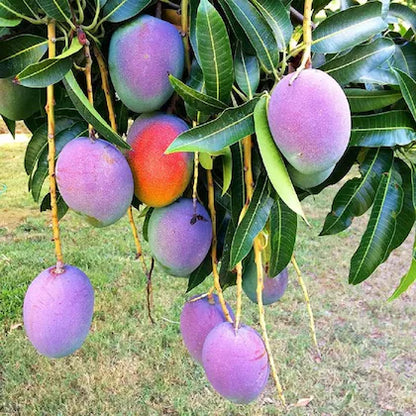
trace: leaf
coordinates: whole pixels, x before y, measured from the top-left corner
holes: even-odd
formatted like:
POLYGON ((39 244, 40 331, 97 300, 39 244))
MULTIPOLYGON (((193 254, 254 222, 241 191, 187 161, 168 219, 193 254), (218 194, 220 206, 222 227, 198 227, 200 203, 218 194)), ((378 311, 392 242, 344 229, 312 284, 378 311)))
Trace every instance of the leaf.
POLYGON ((210 96, 200 92, 188 86, 178 79, 173 76, 174 75, 169 75, 169 80, 172 86, 177 93, 183 98, 186 103, 194 109, 201 111, 208 114, 214 114, 224 110, 228 106, 220 101, 210 96))
POLYGON ((255 56, 250 56, 245 54, 240 44, 237 49, 234 64, 235 73, 235 77, 237 84, 244 93, 250 98, 254 95, 258 87, 260 80, 260 70, 258 61, 255 56))
POLYGON ((222 197, 227 192, 230 187, 232 180, 232 169, 233 165, 232 160, 232 156, 231 149, 226 147, 225 152, 222 156, 223 176, 223 186, 222 197))
POLYGON ((60 22, 69 21, 71 17, 71 13, 69 4, 68 0, 36 0, 39 6, 46 14, 48 16, 60 22))
POLYGON ((191 46, 195 56, 195 60, 196 60, 199 66, 200 63, 199 57, 198 55, 196 35, 196 23, 197 11, 199 6, 200 0, 189 0, 189 38, 191 46))
POLYGON ((235 284, 236 278, 236 274, 229 270, 230 262, 231 249, 234 236, 235 232, 235 226, 234 221, 229 221, 224 241, 224 245, 223 250, 219 272, 220 282, 221 288, 225 289, 235 284))
POLYGON ((378 147, 382 146, 387 147, 391 147, 397 145, 405 145, 416 139, 415 123, 408 111, 396 110, 375 114, 355 116, 352 117, 352 125, 350 142, 350 146, 378 147))
POLYGON ((407 22, 411 25, 412 30, 416 33, 416 12, 411 9, 412 8, 405 6, 407 5, 396 3, 391 3, 389 8, 388 15, 391 16, 397 17, 407 22))
POLYGON ((276 276, 287 266, 291 259, 293 252, 296 239, 297 227, 297 214, 292 211, 279 197, 276 197, 270 213, 270 252, 269 275, 272 276, 276 276))
POLYGON ((271 183, 278 194, 288 207, 301 216, 306 220, 303 210, 291 181, 285 165, 280 153, 271 135, 268 124, 267 115, 267 110, 268 100, 264 95, 256 105, 254 113, 255 127, 256 134, 261 156, 271 183))
POLYGON ((247 0, 224 0, 227 4, 234 16, 236 20, 240 25, 255 50, 260 63, 263 69, 267 73, 272 73, 274 72, 278 62, 278 49, 276 40, 272 31, 266 21, 256 8, 247 0))
POLYGON ((212 269, 211 250, 210 250, 198 268, 191 273, 188 280, 188 284, 186 292, 187 293, 202 283, 206 278, 208 276, 212 273, 212 269))
POLYGON ((242 149, 241 142, 239 142, 231 146, 232 159, 233 163, 232 165, 233 171, 232 175, 233 179, 231 186, 231 212, 232 220, 235 226, 238 224, 241 211, 245 203, 246 199, 245 181, 244 172, 244 157, 242 149))
POLYGON ((143 10, 150 4, 152 0, 107 0, 103 8, 103 20, 105 20, 114 23, 125 21, 138 14, 143 10))
POLYGON ((12 120, 9 119, 4 116, 1 116, 8 129, 10 133, 13 137, 13 139, 15 139, 16 121, 12 120))
POLYGON ((320 236, 336 234, 348 228, 351 224, 353 219, 364 214, 372 205, 382 174, 390 169, 393 161, 393 153, 391 149, 383 149, 379 148, 369 150, 364 160, 360 165, 360 169, 361 177, 352 179, 346 182, 338 192, 333 201, 331 211, 327 216, 322 230, 320 236))
MULTIPOLYGON (((196 59, 194 59, 191 66, 191 70, 189 78, 187 85, 191 88, 201 93, 205 94, 205 83, 202 71, 196 59)), ((209 119, 209 115, 204 114, 196 109, 185 102, 185 109, 187 114, 189 118, 197 122, 197 124, 204 123, 209 119)))
MULTIPOLYGON (((61 220, 64 216, 68 210, 68 206, 67 205, 58 191, 57 193, 57 200, 58 216, 58 220, 61 220)), ((43 199, 40 206, 40 211, 42 212, 47 210, 51 210, 51 197, 50 193, 47 193, 43 199)))
POLYGON ((399 82, 400 89, 402 93, 404 99, 415 121, 416 119, 416 81, 407 74, 399 69, 395 68, 394 71, 397 78, 399 82))
POLYGON ((149 208, 146 212, 144 221, 143 222, 143 226, 142 231, 143 237, 145 241, 148 241, 148 227, 150 218, 154 208, 150 207, 149 208))
POLYGON ((323 20, 313 32, 312 51, 318 53, 334 53, 346 50, 367 40, 389 27, 380 14, 382 6, 380 2, 370 2, 363 5, 352 7, 348 9, 334 14, 323 20))
POLYGON ((13 18, 9 19, 0 17, 0 28, 6 28, 15 27, 17 26, 21 23, 22 19, 15 19, 13 18))
POLYGON ((7 78, 15 75, 29 65, 40 60, 48 48, 46 39, 39 36, 31 35, 20 35, 0 42, 0 78, 7 78))
POLYGON ((87 98, 78 84, 71 70, 66 75, 63 80, 63 82, 70 98, 76 108, 80 114, 88 123, 92 124, 97 131, 107 140, 111 143, 125 149, 129 149, 130 147, 107 123, 89 102, 87 98))
POLYGON ((398 85, 398 82, 392 71, 383 67, 378 67, 360 76, 356 81, 360 83, 374 84, 387 85, 391 86, 392 85, 398 85))
POLYGON ((233 62, 230 42, 225 25, 221 17, 214 7, 210 4, 208 0, 201 0, 198 8, 196 20, 196 37, 199 60, 204 77, 206 90, 207 94, 222 102, 229 102, 233 82, 233 62))
POLYGON ((179 135, 166 150, 167 154, 180 151, 193 152, 198 151, 203 152, 214 153, 219 152, 225 148, 237 142, 243 138, 254 133, 254 125, 253 116, 254 108, 259 98, 255 98, 238 107, 226 109, 217 119, 191 129, 179 135))
POLYGON ((231 248, 230 265, 229 269, 233 268, 249 254, 254 239, 264 227, 267 221, 274 200, 269 196, 269 186, 267 178, 263 174, 258 180, 251 200, 246 213, 236 229, 231 248))
POLYGON ((72 64, 72 59, 68 58, 64 59, 50 58, 34 64, 30 65, 27 67, 15 77, 17 83, 24 86, 34 88, 45 88, 62 80, 67 73, 71 70, 72 64))
POLYGON ((26 16, 31 17, 36 17, 36 5, 35 0, 0 0, 0 17, 8 19, 16 17, 26 16))
POLYGON ((280 0, 253 0, 254 4, 262 14, 265 19, 273 31, 279 50, 284 51, 290 40, 293 30, 288 11, 284 5, 280 0))
POLYGON ((380 38, 367 45, 357 46, 344 55, 335 58, 329 61, 320 67, 320 69, 326 72, 342 85, 358 79, 375 69, 390 58, 394 51, 394 44, 390 39, 380 38))
POLYGON ((397 215, 400 211, 402 204, 403 192, 401 186, 393 179, 392 168, 388 172, 383 174, 379 184, 367 228, 362 237, 359 247, 352 257, 348 283, 357 284, 367 279, 382 262, 386 256, 394 234, 396 226, 396 219, 397 215))
POLYGON ((344 90, 350 105, 351 111, 354 113, 367 112, 383 108, 388 106, 396 102, 402 98, 402 96, 400 92, 393 90, 367 90, 355 88, 349 88, 344 90))
POLYGON ((411 265, 408 271, 402 278, 399 285, 394 292, 390 297, 388 300, 389 301, 396 299, 402 294, 415 282, 416 278, 416 239, 415 237, 415 242, 413 248, 411 265))

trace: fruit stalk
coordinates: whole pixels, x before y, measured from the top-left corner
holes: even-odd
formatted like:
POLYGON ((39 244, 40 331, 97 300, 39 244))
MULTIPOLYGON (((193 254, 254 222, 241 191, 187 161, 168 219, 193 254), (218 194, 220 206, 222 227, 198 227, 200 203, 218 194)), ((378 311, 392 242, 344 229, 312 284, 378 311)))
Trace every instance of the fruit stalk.
POLYGON ((190 74, 191 70, 190 48, 189 41, 189 25, 188 12, 189 0, 181 0, 181 27, 183 42, 185 50, 185 63, 187 70, 188 74, 190 74))
MULTIPOLYGON (((64 266, 62 251, 60 236, 58 212, 57 199, 57 191, 55 175, 55 156, 56 152, 55 143, 55 128, 54 107, 55 103, 54 92, 54 84, 47 86, 47 104, 46 108, 48 123, 48 165, 50 188, 53 235, 53 239, 55 246, 55 255, 57 260, 55 273, 63 273, 63 264, 64 266)), ((56 24, 54 20, 51 20, 48 24, 48 57, 53 59, 56 55, 56 24)))
MULTIPOLYGON (((84 46, 84 53, 86 61, 85 70, 85 72, 84 70, 86 80, 87 92, 88 99, 90 104, 93 105, 93 95, 92 78, 91 73, 92 61, 90 49, 90 44, 88 40, 86 40, 84 46)), ((91 139, 94 138, 94 128, 91 123, 90 125, 89 123, 89 136, 91 139)))
POLYGON ((217 246, 216 223, 216 214, 214 198, 214 186, 212 174, 212 171, 208 169, 207 172, 208 192, 209 204, 209 208, 211 216, 212 226, 212 239, 211 252, 212 266, 214 281, 215 290, 217 291, 219 301, 224 315, 227 321, 233 323, 232 319, 226 306, 221 286, 220 281, 217 265, 217 246))
POLYGON ((322 358, 320 350, 318 344, 316 334, 315 326, 314 317, 306 285, 302 277, 300 269, 297 263, 294 255, 292 255, 291 261, 294 268, 296 272, 299 284, 301 287, 304 297, 310 321, 310 328, 312 341, 315 347, 318 359, 320 360, 322 358))
POLYGON ((197 203, 197 189, 198 181, 199 161, 199 153, 195 151, 194 156, 194 174, 193 191, 192 195, 193 201, 194 213, 196 213, 197 203))

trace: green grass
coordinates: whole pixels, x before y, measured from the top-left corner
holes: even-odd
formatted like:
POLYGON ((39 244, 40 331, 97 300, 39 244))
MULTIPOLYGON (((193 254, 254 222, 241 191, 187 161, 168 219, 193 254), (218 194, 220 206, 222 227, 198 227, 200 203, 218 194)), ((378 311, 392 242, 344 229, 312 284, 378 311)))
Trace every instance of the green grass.
MULTIPOLYGON (((105 229, 93 229, 71 212, 62 221, 63 250, 66 261, 84 270, 90 278, 95 289, 96 301, 92 330, 82 348, 72 356, 58 360, 49 360, 38 355, 28 341, 20 324, 23 296, 28 285, 41 270, 53 264, 54 258, 49 215, 38 211, 26 189, 27 180, 23 168, 24 144, 0 145, 0 184, 7 184, 7 192, 0 195, 0 318, 2 331, 0 337, 0 415, 328 415, 413 415, 416 408, 416 360, 414 352, 416 333, 416 305, 414 288, 397 301, 390 303, 385 302, 411 261, 411 238, 365 284, 350 287, 347 283, 349 260, 358 244, 360 233, 365 225, 365 218, 356 219, 352 228, 335 237, 317 237, 336 188, 327 189, 320 195, 303 202, 312 228, 301 225, 296 251, 298 261, 309 289, 316 320, 318 339, 323 355, 321 364, 315 361, 308 328, 308 319, 301 291, 296 281, 294 271, 290 268, 290 285, 282 301, 266 309, 268 326, 275 358, 289 404, 314 396, 308 407, 296 407, 283 411, 276 397, 271 380, 264 394, 253 404, 246 406, 233 405, 215 393, 205 378, 203 370, 191 360, 182 344, 178 324, 181 308, 185 299, 186 280, 167 276, 157 266, 153 277, 155 326, 148 322, 145 305, 145 279, 138 262, 134 260, 134 245, 126 218, 105 229)), ((244 321, 258 328, 257 308, 245 297, 243 307, 244 321)), ((235 307, 235 294, 232 288, 226 291, 227 300, 235 307)), ((199 292, 209 286, 209 282, 193 292, 199 292)))

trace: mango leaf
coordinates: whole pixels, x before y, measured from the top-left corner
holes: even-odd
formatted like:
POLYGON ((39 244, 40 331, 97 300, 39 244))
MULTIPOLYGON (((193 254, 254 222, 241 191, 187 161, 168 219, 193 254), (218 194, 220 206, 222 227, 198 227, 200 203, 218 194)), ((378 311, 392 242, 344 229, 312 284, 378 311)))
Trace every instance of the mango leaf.
POLYGON ((223 186, 222 195, 223 197, 230 187, 232 179, 232 165, 233 167, 231 150, 230 148, 226 148, 224 154, 222 155, 223 177, 223 186))
POLYGON ((188 284, 186 292, 187 293, 202 283, 206 278, 208 276, 212 273, 212 268, 211 251, 209 251, 205 258, 198 268, 191 273, 188 280, 188 284))
POLYGON ((238 224, 241 211, 245 203, 246 199, 245 181, 244 172, 244 159, 241 141, 231 146, 232 159, 233 163, 232 165, 233 171, 232 175, 233 181, 231 188, 231 212, 232 220, 235 226, 238 224))
POLYGON ((196 61, 200 66, 200 63, 197 46, 196 33, 196 23, 197 11, 199 6, 200 0, 189 0, 189 38, 191 46, 195 56, 196 61))
POLYGON ((402 278, 399 285, 394 292, 390 297, 388 300, 391 301, 395 299, 396 299, 408 289, 416 280, 416 239, 415 237, 415 242, 413 248, 411 265, 408 271, 402 278))
POLYGON ((229 221, 226 233, 225 235, 223 251, 221 261, 219 272, 221 288, 225 289, 235 284, 236 278, 236 274, 230 270, 230 261, 231 249, 234 236, 235 232, 235 225, 233 221, 229 221))
POLYGON ((355 88, 350 88, 344 90, 350 105, 351 111, 354 113, 367 112, 383 108, 388 106, 396 102, 402 98, 402 96, 400 92, 393 90, 367 90, 355 88))
POLYGON ((150 207, 146 207, 150 209, 145 210, 145 216, 144 218, 142 231, 143 237, 145 241, 148 241, 148 227, 151 215, 154 209, 155 208, 150 207))
POLYGON ((150 4, 152 0, 107 0, 103 8, 103 20, 105 20, 114 23, 125 21, 138 14, 143 10, 150 4))
POLYGON ((313 33, 312 51, 318 53, 334 53, 346 50, 363 42, 375 35, 386 29, 388 25, 381 16, 382 11, 380 2, 370 2, 363 5, 352 7, 346 10, 334 14, 321 22, 313 33))
POLYGON ((5 78, 13 76, 20 72, 27 66, 40 60, 48 48, 48 41, 44 38, 34 35, 20 35, 0 42, 0 78, 5 78))
POLYGON ((237 227, 234 236, 231 249, 229 270, 233 268, 249 254, 254 239, 264 227, 269 216, 271 208, 273 204, 273 200, 270 196, 269 191, 269 184, 266 175, 261 175, 258 180, 251 200, 246 213, 240 223, 237 227))
POLYGON ((276 40, 270 27, 266 21, 256 8, 247 0, 224 0, 229 7, 235 18, 242 28, 254 49, 255 50, 261 66, 266 73, 272 73, 274 72, 278 62, 278 49, 276 40))
POLYGON ((374 200, 376 193, 382 174, 390 169, 393 162, 393 153, 391 149, 385 149, 380 148, 369 150, 364 160, 360 165, 360 169, 361 177, 352 179, 346 182, 338 192, 333 201, 331 211, 327 216, 322 230, 320 236, 336 234, 348 228, 351 224, 353 219, 364 214, 371 206, 374 200))
POLYGON ((391 3, 389 9, 388 14, 389 16, 393 16, 401 19, 410 24, 413 31, 414 32, 416 33, 416 12, 409 7, 403 4, 395 3, 391 3))
POLYGON ((401 209, 403 197, 403 191, 399 183, 395 182, 391 167, 390 170, 382 175, 375 197, 374 203, 366 230, 363 235, 359 246, 352 258, 349 275, 349 283, 353 284, 357 284, 368 278, 385 258, 394 235, 396 224, 396 218, 401 209))
POLYGON ((261 13, 273 31, 279 50, 283 51, 289 42, 292 34, 293 28, 290 19, 288 10, 280 0, 251 0, 261 13))
MULTIPOLYGON (((202 71, 196 59, 194 59, 191 66, 191 70, 189 78, 187 82, 187 86, 201 93, 205 94, 205 83, 202 71)), ((188 116, 191 120, 197 121, 198 124, 206 122, 209 118, 209 116, 197 110, 192 106, 185 102, 185 109, 188 116)))
MULTIPOLYGON (((67 205, 58 191, 57 193, 57 200, 58 216, 58 220, 61 220, 64 216, 68 210, 68 206, 67 205)), ((43 199, 40 206, 40 211, 42 212, 47 210, 51 210, 51 197, 50 193, 47 193, 43 199)))
POLYGON ((386 85, 398 85, 398 82, 392 71, 390 69, 384 68, 384 63, 383 65, 372 70, 360 76, 356 81, 359 83, 375 84, 386 85))
POLYGON ((47 16, 52 18, 60 22, 71 21, 71 13, 69 4, 68 0, 35 0, 41 9, 45 12, 47 16))
POLYGON ((199 151, 201 152, 216 153, 233 144, 245 137, 254 133, 254 125, 253 116, 254 108, 259 98, 255 98, 238 107, 226 109, 217 119, 191 129, 179 135, 168 148, 165 153, 170 153, 182 151, 191 152, 199 151))
POLYGON ((255 56, 246 55, 243 49, 240 44, 237 49, 234 64, 235 73, 235 77, 237 84, 244 93, 250 98, 252 98, 256 91, 258 87, 260 80, 260 70, 258 61, 255 56))
POLYGON ((264 95, 256 105, 254 113, 255 127, 256 134, 261 156, 271 183, 278 194, 288 207, 301 216, 306 220, 303 210, 286 168, 282 157, 271 135, 268 124, 267 115, 267 110, 268 100, 264 95))
POLYGON ((404 99, 415 121, 416 119, 416 81, 404 72, 396 68, 394 71, 399 82, 400 89, 402 93, 404 99))
POLYGON ((13 137, 13 139, 15 139, 16 121, 12 120, 9 119, 4 116, 1 116, 8 129, 10 133, 13 137))
POLYGON ((18 26, 21 23, 22 19, 16 18, 4 18, 0 17, 0 28, 9 28, 18 26))
POLYGON ((297 214, 295 213, 277 196, 271 209, 270 216, 270 252, 269 275, 274 277, 278 274, 287 266, 291 259, 293 252, 296 239, 297 225, 297 214))
POLYGON ((350 146, 378 147, 382 146, 387 147, 391 147, 397 145, 405 145, 416 139, 416 125, 410 114, 406 111, 399 110, 395 110, 376 114, 355 116, 352 117, 352 126, 350 142, 350 146))
POLYGON ((208 0, 201 0, 198 8, 196 20, 196 37, 199 60, 204 77, 206 90, 207 94, 222 102, 228 102, 230 98, 230 94, 234 80, 233 77, 233 62, 230 42, 226 27, 220 15, 208 0))
POLYGON ((200 92, 188 86, 178 79, 173 76, 174 75, 169 75, 169 80, 171 84, 174 89, 184 100, 188 105, 195 109, 203 112, 209 114, 214 114, 224 110, 228 106, 220 101, 210 96, 200 92))
POLYGON ((63 82, 70 98, 76 108, 81 115, 87 122, 92 124, 97 131, 108 141, 124 149, 129 149, 130 147, 108 124, 89 102, 87 98, 78 84, 71 70, 64 76, 63 82))
POLYGON ((32 17, 36 17, 36 10, 37 4, 36 6, 35 0, 0 0, 0 17, 8 19, 12 19, 12 18, 25 16, 32 17))
POLYGON ((320 69, 326 72, 334 78, 341 84, 345 84, 358 79, 379 66, 390 58, 394 52, 394 44, 390 39, 380 38, 367 45, 359 46, 354 47, 351 51, 339 57, 337 57, 329 61, 320 67, 320 69))

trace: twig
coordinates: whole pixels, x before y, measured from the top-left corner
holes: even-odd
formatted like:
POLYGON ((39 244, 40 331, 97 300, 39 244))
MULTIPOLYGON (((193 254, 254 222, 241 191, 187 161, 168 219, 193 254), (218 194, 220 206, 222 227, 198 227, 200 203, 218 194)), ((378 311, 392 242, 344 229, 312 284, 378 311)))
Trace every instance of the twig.
POLYGON ((189 41, 189 23, 188 14, 189 0, 181 0, 181 32, 184 46, 185 50, 185 65, 187 69, 188 74, 190 74, 191 70, 190 48, 189 41))
MULTIPOLYGON (((303 24, 304 18, 303 14, 298 11, 293 7, 291 5, 290 10, 290 14, 294 21, 295 21, 300 24, 303 24)), ((315 30, 316 26, 312 21, 311 23, 311 28, 315 30)))

